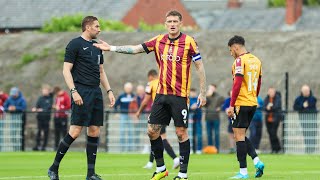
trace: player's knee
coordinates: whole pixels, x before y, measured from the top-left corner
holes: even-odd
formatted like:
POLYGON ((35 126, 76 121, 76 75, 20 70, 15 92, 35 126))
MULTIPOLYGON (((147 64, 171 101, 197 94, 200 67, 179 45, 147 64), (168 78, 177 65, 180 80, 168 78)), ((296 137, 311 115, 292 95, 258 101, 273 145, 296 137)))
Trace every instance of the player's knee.
POLYGON ((245 136, 242 134, 235 134, 234 137, 235 141, 245 141, 245 136))
POLYGON ((151 128, 148 128, 147 135, 148 133, 149 139, 153 140, 159 137, 159 134, 151 128))
POLYGON ((176 134, 178 138, 179 142, 182 142, 187 140, 188 138, 187 129, 183 128, 177 128, 176 130, 176 134))
POLYGON ((100 133, 100 128, 95 126, 90 126, 88 129, 87 135, 91 137, 99 137, 100 133))
POLYGON ((75 139, 79 137, 81 131, 75 130, 70 130, 69 133, 72 138, 75 139))

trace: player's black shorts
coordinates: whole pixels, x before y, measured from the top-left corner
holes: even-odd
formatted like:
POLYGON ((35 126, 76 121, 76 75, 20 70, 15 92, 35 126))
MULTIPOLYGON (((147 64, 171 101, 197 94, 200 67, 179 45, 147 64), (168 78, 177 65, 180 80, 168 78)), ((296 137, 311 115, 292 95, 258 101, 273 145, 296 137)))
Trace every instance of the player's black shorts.
POLYGON ((151 115, 150 113, 148 124, 154 124, 169 125, 170 123, 171 117, 174 121, 174 125, 177 127, 188 127, 188 116, 189 112, 187 102, 187 98, 185 97, 181 97, 173 95, 167 95, 157 94, 154 101, 151 111, 151 115))
POLYGON ((162 126, 160 133, 160 135, 167 133, 166 132, 166 126, 162 126))
POLYGON ((234 128, 248 128, 250 124, 256 110, 256 106, 235 106, 234 110, 235 115, 235 119, 233 119, 232 126, 234 128))
POLYGON ((71 116, 71 125, 86 126, 88 126, 87 127, 92 125, 97 126, 103 126, 103 98, 102 93, 100 87, 91 87, 79 85, 76 85, 76 88, 81 97, 83 101, 83 105, 80 106, 75 104, 73 100, 72 101, 71 107, 72 111, 71 116))

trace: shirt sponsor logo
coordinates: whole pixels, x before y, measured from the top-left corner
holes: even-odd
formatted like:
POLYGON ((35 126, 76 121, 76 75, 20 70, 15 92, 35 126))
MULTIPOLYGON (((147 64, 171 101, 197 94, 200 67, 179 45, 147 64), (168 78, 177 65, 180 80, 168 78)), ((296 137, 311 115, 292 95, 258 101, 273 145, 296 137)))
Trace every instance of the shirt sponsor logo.
POLYGON ((181 57, 179 56, 174 56, 173 54, 169 54, 165 55, 160 53, 161 59, 161 60, 166 61, 176 61, 177 62, 181 60, 181 57))

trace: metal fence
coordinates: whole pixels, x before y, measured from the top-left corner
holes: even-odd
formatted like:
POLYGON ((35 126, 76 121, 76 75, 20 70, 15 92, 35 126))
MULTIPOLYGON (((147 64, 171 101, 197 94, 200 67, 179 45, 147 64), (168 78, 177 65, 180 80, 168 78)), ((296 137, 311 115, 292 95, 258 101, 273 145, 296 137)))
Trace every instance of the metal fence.
POLYGON ((23 114, 19 113, 17 113, 11 114, 7 113, 5 114, 1 114, 0 117, 0 151, 18 151, 23 150, 22 141, 23 143, 22 134, 22 128, 23 123, 22 118, 23 114))
MULTIPOLYGON (((100 151, 104 151, 116 153, 147 153, 150 147, 150 143, 147 134, 147 114, 142 115, 139 120, 135 119, 132 114, 109 111, 105 113, 105 119, 104 126, 101 130, 100 141, 100 151)), ((283 149, 285 153, 294 154, 298 154, 313 153, 320 154, 320 131, 318 127, 320 123, 318 114, 301 114, 294 112, 285 113, 284 121, 281 122, 278 131, 278 135, 282 144, 283 149)), ((24 144, 27 151, 32 149, 36 145, 37 122, 35 113, 26 113, 26 124, 22 122, 23 114, 5 114, 0 116, 0 151, 17 151, 24 150, 24 144)), ((227 152, 229 148, 229 143, 227 130, 228 122, 225 113, 220 113, 220 152, 227 152)), ((260 147, 260 151, 265 152, 271 152, 270 143, 268 134, 265 125, 263 121, 263 129, 260 147)), ((172 122, 167 128, 167 138, 175 150, 178 151, 178 143, 173 124, 172 122)), ((72 144, 71 149, 75 151, 84 150, 86 142, 85 130, 78 139, 72 144)), ((52 151, 54 146, 54 123, 53 118, 50 122, 48 146, 46 150, 52 151)), ((202 120, 202 136, 203 145, 207 146, 207 135, 204 117, 202 120)), ((189 136, 192 143, 192 131, 193 131, 192 121, 189 121, 189 136)))
POLYGON ((319 117, 317 113, 288 113, 285 119, 284 128, 284 149, 285 153, 296 154, 320 154, 320 129, 318 128, 320 123, 319 117))

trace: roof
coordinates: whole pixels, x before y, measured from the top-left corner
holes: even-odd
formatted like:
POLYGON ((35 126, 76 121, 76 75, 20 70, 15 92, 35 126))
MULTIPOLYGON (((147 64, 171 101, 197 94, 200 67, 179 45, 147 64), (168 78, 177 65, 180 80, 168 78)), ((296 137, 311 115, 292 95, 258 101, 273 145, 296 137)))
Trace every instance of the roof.
POLYGON ((94 15, 106 19, 121 20, 123 17, 136 2, 136 0, 71 0, 56 0, 52 1, 38 0, 0 0, 0 7, 6 7, 1 9, 0 14, 0 28, 32 28, 41 27, 45 21, 49 20, 53 17, 61 16, 71 14, 81 13, 85 15, 94 15))
MULTIPOLYGON (((94 15, 100 18, 118 20, 122 20, 132 7, 136 4, 137 0, 56 0, 52 1, 38 0, 0 0, 0 6, 3 7, 0 12, 0 29, 11 28, 39 28, 47 21, 54 17, 71 14, 81 13, 85 15, 94 15)), ((283 30, 285 14, 285 8, 267 8, 265 3, 260 3, 264 0, 246 0, 241 9, 226 9, 226 4, 227 0, 180 0, 184 5, 200 28, 207 30, 228 30, 232 31, 236 30, 273 31, 278 31, 283 30)), ((320 8, 304 8, 302 15, 295 26, 295 30, 308 30, 312 31, 320 29, 320 23, 318 23, 320 18, 320 8)))

